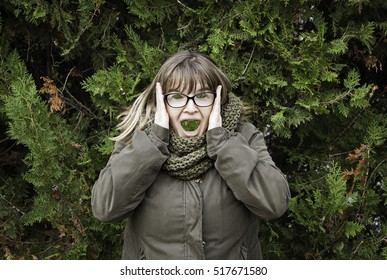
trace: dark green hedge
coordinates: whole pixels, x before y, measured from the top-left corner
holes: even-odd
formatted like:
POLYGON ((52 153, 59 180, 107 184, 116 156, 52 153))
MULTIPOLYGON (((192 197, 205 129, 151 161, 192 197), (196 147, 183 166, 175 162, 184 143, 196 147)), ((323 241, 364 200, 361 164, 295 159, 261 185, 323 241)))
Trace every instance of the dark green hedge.
POLYGON ((93 183, 106 162, 114 144, 107 138, 116 134, 117 116, 151 80, 163 60, 178 50, 187 49, 206 53, 215 59, 233 82, 234 92, 252 108, 248 120, 264 132, 272 156, 289 180, 293 197, 288 211, 279 221, 262 221, 261 236, 264 257, 270 259, 387 259, 386 197, 387 155, 387 87, 386 76, 387 38, 387 1, 331 0, 327 1, 295 0, 267 1, 151 0, 94 0, 80 1, 60 0, 48 1, 4 0, 0 5, 0 259, 120 259, 122 223, 101 224, 91 215, 90 196, 93 183))

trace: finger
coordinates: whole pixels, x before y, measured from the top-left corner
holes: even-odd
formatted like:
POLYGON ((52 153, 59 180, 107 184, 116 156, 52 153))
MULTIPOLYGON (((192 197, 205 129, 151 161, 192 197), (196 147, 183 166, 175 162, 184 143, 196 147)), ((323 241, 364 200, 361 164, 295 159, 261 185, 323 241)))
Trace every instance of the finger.
POLYGON ((222 126, 221 107, 221 95, 222 87, 220 86, 218 86, 216 90, 216 96, 212 110, 212 111, 210 115, 208 129, 209 130, 216 127, 220 127, 222 126))
POLYGON ((162 88, 160 83, 158 81, 156 84, 156 98, 157 106, 159 106, 164 107, 161 105, 164 105, 164 96, 162 92, 162 88))
POLYGON ((160 83, 158 81, 156 84, 156 108, 155 119, 155 123, 163 127, 168 128, 169 128, 169 117, 164 101, 164 96, 162 92, 162 88, 160 83))
POLYGON ((220 111, 221 103, 222 91, 222 87, 223 86, 219 85, 216 90, 216 94, 215 103, 214 103, 216 107, 217 108, 215 109, 220 111))

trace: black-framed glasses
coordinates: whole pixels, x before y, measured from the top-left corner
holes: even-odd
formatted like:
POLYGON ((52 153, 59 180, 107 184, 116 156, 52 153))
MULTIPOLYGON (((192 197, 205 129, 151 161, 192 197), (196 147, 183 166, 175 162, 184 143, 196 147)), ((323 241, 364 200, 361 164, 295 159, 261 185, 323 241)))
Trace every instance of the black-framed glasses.
POLYGON ((216 97, 216 93, 209 91, 203 91, 205 92, 200 92, 192 96, 189 96, 179 92, 171 92, 164 95, 165 100, 168 105, 173 108, 180 108, 186 106, 187 102, 192 99, 195 105, 199 107, 207 107, 212 105, 213 104, 216 97))

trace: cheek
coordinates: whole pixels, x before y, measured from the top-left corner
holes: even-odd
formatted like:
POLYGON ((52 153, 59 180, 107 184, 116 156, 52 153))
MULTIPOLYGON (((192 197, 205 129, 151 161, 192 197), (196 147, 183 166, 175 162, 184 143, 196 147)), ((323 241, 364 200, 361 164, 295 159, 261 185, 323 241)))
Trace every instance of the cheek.
POLYGON ((171 108, 168 105, 167 108, 167 112, 169 117, 169 121, 172 126, 175 127, 178 122, 177 120, 179 115, 179 111, 175 109, 171 108))
POLYGON ((203 122, 204 120, 207 124, 209 120, 209 117, 212 111, 212 107, 208 107, 210 108, 206 108, 201 111, 202 116, 203 118, 203 122))

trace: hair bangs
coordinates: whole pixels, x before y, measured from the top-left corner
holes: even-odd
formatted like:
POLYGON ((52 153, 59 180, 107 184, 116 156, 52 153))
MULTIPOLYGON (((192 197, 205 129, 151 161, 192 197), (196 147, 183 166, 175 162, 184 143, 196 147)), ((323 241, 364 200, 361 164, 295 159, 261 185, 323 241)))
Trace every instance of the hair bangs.
POLYGON ((174 68, 165 79, 163 86, 164 92, 178 91, 187 94, 194 93, 202 89, 206 89, 215 92, 217 87, 220 83, 215 72, 211 71, 214 67, 206 67, 202 62, 198 62, 196 57, 192 59, 183 61, 174 67, 174 68))

